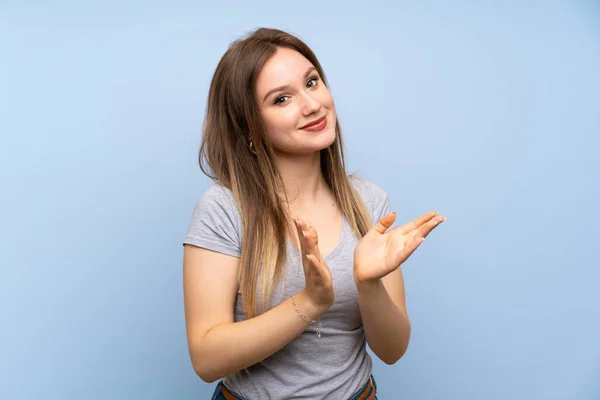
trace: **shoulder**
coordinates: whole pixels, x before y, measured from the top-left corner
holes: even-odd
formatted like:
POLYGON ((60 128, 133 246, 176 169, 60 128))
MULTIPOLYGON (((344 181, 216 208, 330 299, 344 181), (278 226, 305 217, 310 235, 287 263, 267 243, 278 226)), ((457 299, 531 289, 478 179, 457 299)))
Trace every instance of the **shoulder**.
POLYGON ((219 183, 212 183, 204 190, 199 199, 195 209, 195 214, 206 214, 210 215, 211 219, 228 219, 232 221, 239 220, 240 216, 232 191, 228 188, 219 183))
POLYGON ((388 193, 382 188, 370 180, 358 177, 354 175, 349 175, 349 179, 352 184, 364 203, 374 223, 386 214, 390 212, 390 205, 388 193))
POLYGON ((232 255, 239 256, 242 239, 242 226, 241 217, 235 202, 231 190, 218 183, 213 183, 207 187, 201 195, 193 211, 184 242, 187 243, 232 255))
POLYGON ((230 204, 235 204, 234 199, 232 191, 219 183, 212 183, 205 189, 200 198, 199 202, 210 203, 220 203, 224 202, 230 204))
POLYGON ((364 178, 360 178, 355 175, 349 175, 349 179, 352 184, 365 203, 376 203, 385 200, 388 196, 387 192, 382 188, 370 180, 364 178))

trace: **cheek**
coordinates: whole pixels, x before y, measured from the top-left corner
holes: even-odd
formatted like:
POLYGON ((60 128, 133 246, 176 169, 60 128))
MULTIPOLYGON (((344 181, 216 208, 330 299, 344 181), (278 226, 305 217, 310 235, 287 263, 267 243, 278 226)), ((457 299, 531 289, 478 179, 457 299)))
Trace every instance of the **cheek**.
POLYGON ((321 91, 320 96, 320 103, 326 108, 334 110, 335 106, 333 98, 329 90, 325 89, 321 91))
POLYGON ((263 118, 268 130, 267 134, 272 140, 277 141, 277 138, 287 134, 291 131, 294 130, 297 124, 298 112, 294 107, 285 107, 285 108, 270 110, 263 118))

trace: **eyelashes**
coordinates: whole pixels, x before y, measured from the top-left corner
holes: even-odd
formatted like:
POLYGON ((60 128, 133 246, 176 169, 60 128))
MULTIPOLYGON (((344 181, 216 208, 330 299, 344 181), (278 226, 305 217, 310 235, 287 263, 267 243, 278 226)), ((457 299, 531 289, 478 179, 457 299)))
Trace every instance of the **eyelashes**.
POLYGON ((283 104, 287 101, 286 99, 290 96, 284 95, 283 96, 279 96, 275 101, 274 103, 275 105, 279 105, 283 104))
MULTIPOLYGON (((318 75, 314 75, 308 79, 305 86, 310 89, 317 87, 318 83, 320 79, 318 75)), ((274 102, 275 105, 282 105, 286 103, 291 96, 287 95, 281 95, 276 98, 274 102)))
POLYGON ((309 79, 307 82, 307 87, 315 87, 317 84, 319 80, 319 78, 318 76, 314 76, 310 78, 309 79), (312 82, 313 80, 314 82, 315 83, 311 86, 308 86, 308 83, 312 82))

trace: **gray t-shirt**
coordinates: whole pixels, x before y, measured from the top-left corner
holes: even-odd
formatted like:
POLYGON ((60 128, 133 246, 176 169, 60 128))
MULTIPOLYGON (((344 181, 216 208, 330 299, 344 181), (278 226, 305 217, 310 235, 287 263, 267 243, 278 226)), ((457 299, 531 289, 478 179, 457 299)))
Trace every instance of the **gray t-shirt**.
MULTIPOLYGON (((358 301, 358 295, 353 276, 353 253, 358 240, 345 217, 341 237, 337 247, 324 257, 332 273, 336 302, 321 316, 322 330, 321 339, 316 334, 316 324, 312 325, 305 331, 273 355, 254 365, 223 378, 224 384, 232 391, 248 399, 347 399, 359 390, 369 379, 372 369, 372 361, 366 350, 366 345, 358 301)), ((231 256, 240 257, 243 231, 241 217, 230 190, 218 184, 211 184, 202 195, 194 210, 184 243, 220 252, 231 256)), ((271 300, 271 308, 276 306, 305 288, 305 280, 298 250, 288 239, 284 283, 277 286, 271 300)), ((351 181, 365 203, 374 223, 391 211, 388 196, 382 189, 368 180, 351 177, 351 181)), ((246 320, 242 305, 242 296, 239 290, 235 304, 235 322, 246 320)), ((277 329, 276 325, 267 329, 277 329)))

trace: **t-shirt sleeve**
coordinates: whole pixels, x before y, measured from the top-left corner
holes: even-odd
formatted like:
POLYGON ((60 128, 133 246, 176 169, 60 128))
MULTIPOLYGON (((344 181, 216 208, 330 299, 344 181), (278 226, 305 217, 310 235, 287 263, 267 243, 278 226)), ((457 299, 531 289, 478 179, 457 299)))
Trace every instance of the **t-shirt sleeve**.
POLYGON ((212 184, 202 195, 195 207, 183 243, 200 247, 237 257, 241 257, 241 219, 231 192, 227 189, 217 184, 212 184))
POLYGON ((374 184, 371 184, 372 188, 371 202, 373 223, 377 223, 382 217, 392 212, 388 194, 382 189, 378 186, 374 184))
MULTIPOLYGON (((355 176, 350 176, 351 181, 365 203, 365 204, 370 215, 372 224, 374 225, 384 216, 388 214, 392 211, 391 208, 390 199, 386 191, 371 181, 366 179, 359 178, 355 176)), ((395 222, 392 226, 393 227, 397 226, 395 222)))

